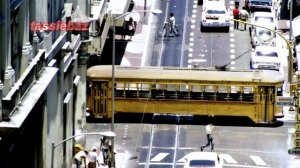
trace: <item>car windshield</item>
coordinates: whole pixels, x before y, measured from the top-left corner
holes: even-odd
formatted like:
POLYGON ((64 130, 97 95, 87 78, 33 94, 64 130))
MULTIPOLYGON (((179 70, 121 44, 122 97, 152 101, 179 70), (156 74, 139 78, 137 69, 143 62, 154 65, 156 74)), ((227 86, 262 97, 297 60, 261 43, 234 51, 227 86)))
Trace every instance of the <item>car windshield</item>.
POLYGON ((255 17, 255 21, 258 22, 273 22, 273 18, 271 17, 267 17, 257 16, 259 17, 255 17))
POLYGON ((224 14, 227 13, 223 10, 209 10, 208 9, 207 14, 224 14))
POLYGON ((213 160, 191 160, 190 163, 190 165, 188 166, 193 167, 200 167, 198 166, 205 167, 203 166, 208 167, 214 167, 215 165, 215 161, 213 160))
POLYGON ((260 30, 258 34, 260 35, 258 36, 271 36, 271 31, 267 30, 260 30))
POLYGON ((278 57, 277 52, 269 52, 257 51, 256 54, 257 56, 261 56, 274 57, 278 57))

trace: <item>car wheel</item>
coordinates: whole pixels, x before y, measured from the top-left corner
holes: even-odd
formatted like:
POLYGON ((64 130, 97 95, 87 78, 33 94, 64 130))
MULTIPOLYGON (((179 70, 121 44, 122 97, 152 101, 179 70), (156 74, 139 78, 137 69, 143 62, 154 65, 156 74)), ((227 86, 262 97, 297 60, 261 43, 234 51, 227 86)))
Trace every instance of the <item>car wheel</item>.
POLYGON ((201 32, 205 32, 205 27, 201 24, 200 28, 201 32))
POLYGON ((253 69, 252 61, 250 61, 250 69, 253 69))
POLYGON ((228 33, 230 29, 229 25, 228 27, 225 27, 225 32, 227 32, 228 33))

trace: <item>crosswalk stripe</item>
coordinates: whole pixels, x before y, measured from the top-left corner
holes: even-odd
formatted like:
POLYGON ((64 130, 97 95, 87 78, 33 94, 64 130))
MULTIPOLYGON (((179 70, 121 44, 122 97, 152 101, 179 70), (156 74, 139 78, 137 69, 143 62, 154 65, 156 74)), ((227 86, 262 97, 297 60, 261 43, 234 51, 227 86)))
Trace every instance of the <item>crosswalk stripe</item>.
POLYGON ((228 154, 220 154, 220 157, 224 159, 226 162, 227 163, 233 164, 237 164, 237 161, 233 159, 233 157, 228 154))
POLYGON ((185 162, 185 160, 186 156, 183 157, 176 162, 185 162))
POLYGON ((160 153, 155 156, 155 157, 150 160, 151 161, 155 162, 156 161, 161 161, 163 159, 168 155, 170 154, 168 153, 160 153))
POLYGON ((261 157, 257 156, 250 156, 250 158, 254 161, 256 165, 265 166, 267 165, 262 159, 261 157))

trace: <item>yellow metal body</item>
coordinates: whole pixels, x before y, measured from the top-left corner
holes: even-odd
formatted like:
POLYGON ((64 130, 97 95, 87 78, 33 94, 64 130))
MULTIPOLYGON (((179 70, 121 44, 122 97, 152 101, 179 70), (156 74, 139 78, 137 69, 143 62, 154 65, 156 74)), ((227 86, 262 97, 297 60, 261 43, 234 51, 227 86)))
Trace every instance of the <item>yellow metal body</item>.
MULTIPOLYGON (((275 121, 278 114, 282 115, 282 108, 277 106, 275 101, 276 94, 281 96, 284 79, 282 75, 276 71, 222 71, 203 69, 175 68, 155 67, 122 67, 116 66, 115 73, 115 101, 115 113, 119 113, 123 112, 130 113, 164 113, 188 115, 205 115, 228 116, 242 116, 249 117, 254 123, 271 123, 275 121)), ((95 66, 88 69, 87 74, 88 86, 87 101, 87 105, 93 117, 100 118, 111 118, 111 103, 112 97, 111 66, 95 66)))

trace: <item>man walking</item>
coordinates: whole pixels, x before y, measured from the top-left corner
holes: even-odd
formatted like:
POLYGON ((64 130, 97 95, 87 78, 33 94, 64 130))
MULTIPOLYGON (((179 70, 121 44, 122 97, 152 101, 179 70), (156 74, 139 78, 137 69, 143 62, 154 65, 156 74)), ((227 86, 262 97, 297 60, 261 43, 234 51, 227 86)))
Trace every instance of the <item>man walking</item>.
POLYGON ((211 151, 213 151, 214 147, 213 139, 211 134, 214 127, 212 123, 209 123, 206 127, 207 142, 207 144, 203 146, 201 146, 201 150, 202 152, 204 148, 210 145, 211 147, 211 151))
POLYGON ((237 5, 236 4, 234 11, 233 9, 233 14, 234 20, 235 18, 234 23, 234 29, 238 30, 239 26, 239 22, 235 20, 237 20, 239 20, 240 13, 237 5))
MULTIPOLYGON (((240 13, 240 17, 241 21, 242 21, 246 22, 249 17, 249 15, 248 11, 247 11, 245 6, 243 7, 242 8, 242 9, 240 13)), ((243 28, 244 32, 246 29, 246 25, 244 22, 244 30, 243 28)))
POLYGON ((80 151, 79 152, 75 154, 74 159, 76 164, 76 168, 81 168, 82 163, 84 163, 85 168, 86 168, 86 160, 88 153, 85 149, 84 151, 82 150, 80 151))
POLYGON ((176 29, 176 20, 174 14, 175 13, 170 13, 169 23, 170 25, 170 35, 168 36, 172 36, 172 32, 175 36, 177 36, 178 38, 179 34, 176 29))

